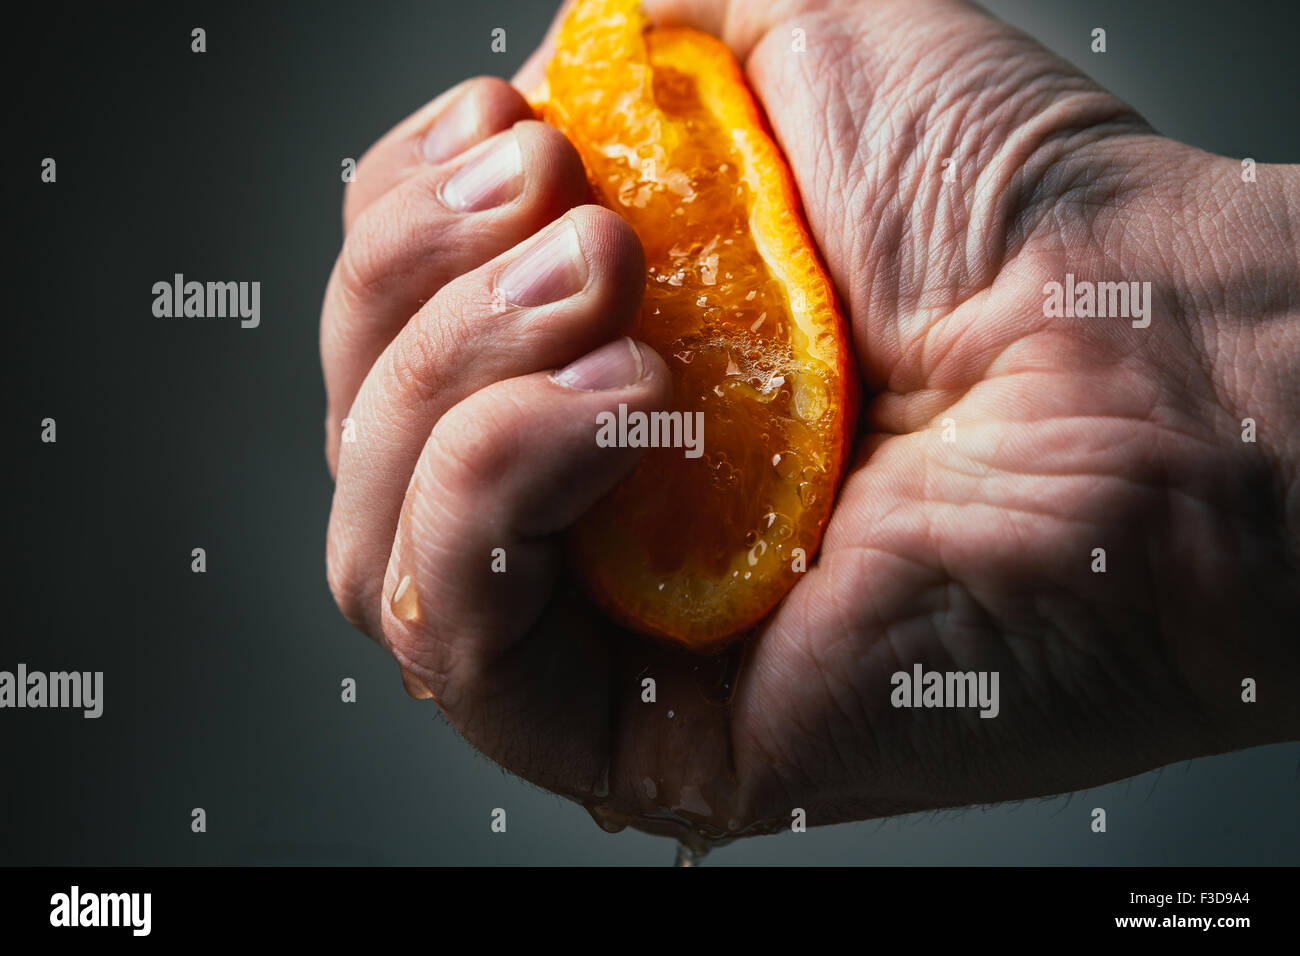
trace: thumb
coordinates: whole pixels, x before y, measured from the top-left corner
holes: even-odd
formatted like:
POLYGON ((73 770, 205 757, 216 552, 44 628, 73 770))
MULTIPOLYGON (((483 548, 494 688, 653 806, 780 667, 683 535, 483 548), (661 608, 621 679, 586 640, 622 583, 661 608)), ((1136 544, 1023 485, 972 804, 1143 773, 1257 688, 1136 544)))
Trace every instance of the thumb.
POLYGON ((918 353, 934 321, 988 290, 1011 262, 1033 268, 1036 259, 1089 236, 1093 224, 1140 180, 1147 154, 1118 157, 1114 143, 1151 134, 1136 112, 1032 38, 966 0, 782 0, 764 4, 731 0, 644 0, 655 22, 678 22, 717 34, 737 53, 795 176, 810 228, 852 317, 860 366, 872 385, 913 379, 899 365, 918 353))

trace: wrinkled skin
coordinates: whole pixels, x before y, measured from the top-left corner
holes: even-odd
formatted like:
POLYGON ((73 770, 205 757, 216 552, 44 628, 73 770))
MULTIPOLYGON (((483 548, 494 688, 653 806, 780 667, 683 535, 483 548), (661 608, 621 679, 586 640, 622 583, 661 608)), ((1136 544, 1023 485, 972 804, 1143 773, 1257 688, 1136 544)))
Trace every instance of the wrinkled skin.
MULTIPOLYGON (((666 394, 665 368, 649 355, 640 381, 619 392, 569 393, 542 374, 615 337, 635 316, 641 266, 635 238, 613 214, 586 207, 573 214, 593 276, 583 294, 538 326, 513 316, 489 320, 494 259, 582 199, 581 168, 557 133, 527 120, 518 126, 528 187, 516 211, 455 217, 428 199, 461 159, 422 164, 414 147, 440 103, 415 114, 368 153, 346 200, 347 240, 326 299, 321 340, 330 400, 329 457, 338 481, 329 539, 329 581, 345 614, 396 654, 413 694, 433 693, 449 720, 479 749, 518 775, 656 832, 674 833, 682 820, 715 836, 787 826, 799 807, 811 826, 911 811, 1057 793, 1104 783, 1170 762, 1299 736, 1300 510, 1300 167, 1259 166, 1257 183, 1242 183, 1240 164, 1156 136, 1137 114, 1022 34, 959 2, 647 2, 652 17, 715 32, 736 50, 790 162, 814 233, 849 312, 865 393, 860 442, 816 563, 747 646, 729 705, 700 693, 699 659, 617 631, 572 588, 562 570, 561 531, 632 466, 635 451, 590 450, 593 412, 623 402, 650 408, 666 394), (891 708, 891 673, 919 662, 933 670, 998 670, 1001 713, 891 708), (1152 282, 1151 320, 1044 318, 1044 284, 1070 272, 1081 279, 1152 282), (395 617, 389 599, 407 573, 420 589, 419 621, 395 617), (499 545, 510 555, 508 574, 490 573, 488 553, 499 545), (1259 703, 1241 702, 1243 678, 1259 680, 1259 703), (343 417, 355 420, 357 442, 338 442, 343 417), (807 53, 790 52, 792 28, 806 31, 807 53), (656 678, 657 703, 642 702, 642 678, 656 678), (1256 421, 1257 443, 1242 442, 1244 418, 1256 421), (1094 548, 1105 548, 1106 573, 1093 573, 1094 548)), ((480 139, 525 118, 526 108, 503 82, 471 81, 480 139)), ((515 81, 526 90, 540 78, 544 47, 515 81)))

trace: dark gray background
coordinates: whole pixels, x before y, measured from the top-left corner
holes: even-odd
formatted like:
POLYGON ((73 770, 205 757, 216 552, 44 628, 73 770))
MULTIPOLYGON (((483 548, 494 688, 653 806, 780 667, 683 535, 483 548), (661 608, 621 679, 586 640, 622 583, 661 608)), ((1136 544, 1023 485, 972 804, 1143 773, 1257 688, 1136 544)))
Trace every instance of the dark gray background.
MULTIPOLYGON (((666 863, 672 847, 658 838, 600 833, 581 809, 508 776, 461 741, 428 704, 406 698, 391 660, 338 616, 324 581, 323 549, 331 486, 322 457, 323 392, 316 349, 319 299, 340 239, 340 164, 439 91, 471 73, 510 75, 541 35, 552 11, 546 2, 542 1, 176 5, 151 14, 43 6, 39 21, 12 23, 6 92, 10 288, 19 299, 7 322, 20 398, 6 410, 17 488, 10 498, 9 620, 0 639, 0 668, 104 670, 107 708, 98 722, 71 712, 0 711, 0 862, 82 864, 213 863, 666 863), (178 271, 197 278, 262 281, 262 328, 243 332, 235 321, 153 319, 151 285, 178 271), (58 185, 37 182, 42 157, 58 159, 58 185), (209 53, 189 53, 190 27, 207 28, 209 53), (57 418, 58 445, 39 444, 38 422, 57 418), (189 573, 190 549, 207 548, 208 574, 189 573), (190 833, 190 808, 207 809, 209 833, 190 833), (508 809, 508 834, 489 832, 492 807, 508 809), (359 703, 339 703, 340 680, 357 679, 359 703), (508 29, 508 53, 490 53, 489 33, 508 29)), ((1298 743, 1192 762, 1066 798, 836 827, 739 843, 714 854, 715 863, 1300 863, 1298 743), (1091 834, 1088 810, 1107 807, 1110 832, 1091 834)), ((1110 86, 1166 133, 1223 154, 1300 162, 1294 3, 1090 2, 1003 0, 990 6, 1110 86), (1090 54, 1089 32, 1106 26, 1110 52, 1090 54)))

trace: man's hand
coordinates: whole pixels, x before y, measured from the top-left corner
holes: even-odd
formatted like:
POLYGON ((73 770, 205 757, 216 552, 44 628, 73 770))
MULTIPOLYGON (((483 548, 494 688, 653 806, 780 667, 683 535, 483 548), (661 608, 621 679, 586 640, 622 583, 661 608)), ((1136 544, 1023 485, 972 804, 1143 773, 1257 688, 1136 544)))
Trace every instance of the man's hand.
MULTIPOLYGON (((1134 112, 1024 36, 957 0, 749 3, 670 0, 645 4, 652 16, 716 32, 737 51, 793 168, 812 229, 849 310, 868 402, 861 445, 815 565, 748 645, 729 703, 700 689, 717 680, 716 665, 617 631, 568 584, 555 536, 629 470, 636 452, 595 449, 591 426, 599 409, 663 403, 668 373, 652 351, 617 337, 635 316, 644 269, 634 235, 612 212, 584 206, 581 163, 559 133, 531 120, 520 94, 499 80, 470 80, 397 127, 364 158, 345 204, 346 241, 326 294, 321 343, 330 400, 328 453, 338 479, 329 537, 329 581, 346 615, 396 655, 415 694, 429 693, 475 746, 520 775, 650 831, 718 836, 785 826, 800 807, 811 825, 1089 787, 1172 761, 1300 735, 1299 447, 1300 403, 1300 167, 1259 167, 1255 183, 1242 182, 1239 164, 1157 137, 1134 112), (999 671, 1000 711, 893 709, 891 675, 919 663, 927 670, 999 671), (1046 284, 1075 282, 1149 283, 1148 320, 1045 315, 1046 284), (1259 703, 1242 703, 1241 682, 1259 681, 1259 703), (656 678, 657 702, 641 701, 642 678, 656 678), (505 549, 508 573, 491 572, 493 549, 505 549), (546 374, 591 352, 579 372, 546 374), (1241 440, 1248 417, 1258 440, 1241 440)), ((544 49, 518 80, 535 81, 544 49)))

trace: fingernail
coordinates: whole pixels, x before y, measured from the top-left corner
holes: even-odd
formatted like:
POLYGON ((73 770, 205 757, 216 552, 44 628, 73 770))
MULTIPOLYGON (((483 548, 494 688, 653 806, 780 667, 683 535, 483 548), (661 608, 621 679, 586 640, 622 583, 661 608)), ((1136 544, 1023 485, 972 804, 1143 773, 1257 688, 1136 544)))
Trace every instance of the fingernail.
POLYGON ((548 229, 502 272, 497 281, 497 290, 509 303, 524 307, 536 306, 559 300, 580 291, 586 284, 587 268, 574 224, 567 217, 548 229))
POLYGON ((586 391, 597 391, 624 387, 639 381, 644 373, 644 361, 638 344, 625 336, 598 349, 577 360, 551 376, 556 383, 568 388, 586 391))
POLYGON ((474 98, 461 91, 453 96, 452 100, 439 114, 425 136, 422 146, 422 154, 427 162, 440 163, 460 154, 474 142, 479 131, 480 121, 474 98))
POLYGON ((518 141, 513 131, 506 131, 485 144, 482 151, 475 154, 443 184, 441 194, 445 204, 459 212, 477 211, 504 204, 517 196, 520 192, 522 167, 518 141))

